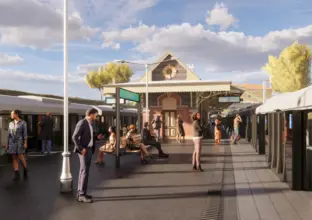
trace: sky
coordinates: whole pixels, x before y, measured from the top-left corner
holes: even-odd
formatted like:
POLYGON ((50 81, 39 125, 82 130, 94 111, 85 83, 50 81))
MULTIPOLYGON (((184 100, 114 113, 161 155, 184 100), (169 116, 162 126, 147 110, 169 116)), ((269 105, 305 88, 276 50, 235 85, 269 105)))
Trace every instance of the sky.
MULTIPOLYGON (((262 68, 266 63, 269 55, 278 55, 282 49, 288 46, 296 40, 312 46, 312 0, 227 0, 221 1, 203 0, 69 0, 69 96, 93 99, 100 99, 100 94, 98 90, 89 88, 84 81, 84 77, 88 71, 95 69, 115 60, 126 60, 144 63, 155 61, 166 52, 171 52, 185 64, 193 64, 195 73, 203 80, 230 81, 234 83, 259 83, 269 78, 262 68)), ((0 0, 0 88, 47 94, 63 95, 63 0, 0 0)), ((132 81, 137 80, 143 73, 144 65, 132 66, 134 73, 132 81)))

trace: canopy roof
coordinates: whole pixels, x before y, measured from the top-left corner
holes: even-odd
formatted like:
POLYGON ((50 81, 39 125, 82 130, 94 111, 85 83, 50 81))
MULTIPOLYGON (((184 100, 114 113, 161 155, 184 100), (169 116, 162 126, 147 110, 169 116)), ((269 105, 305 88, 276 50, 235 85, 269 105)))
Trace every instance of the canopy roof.
POLYGON ((256 113, 259 114, 263 114, 267 113, 274 112, 277 110, 285 111, 290 110, 295 110, 312 109, 312 86, 310 86, 295 92, 284 93, 279 95, 274 96, 269 99, 263 104, 256 109, 256 113))
MULTIPOLYGON (((207 80, 177 81, 168 80, 166 81, 156 81, 148 82, 148 88, 149 86, 148 93, 156 93, 179 92, 202 92, 221 91, 228 92, 243 93, 243 90, 239 89, 240 88, 233 87, 229 81, 219 82, 207 81, 207 80)), ((146 93, 146 82, 131 82, 129 83, 125 83, 113 84, 105 85, 103 91, 104 94, 115 94, 115 88, 121 88, 137 93, 146 93)))

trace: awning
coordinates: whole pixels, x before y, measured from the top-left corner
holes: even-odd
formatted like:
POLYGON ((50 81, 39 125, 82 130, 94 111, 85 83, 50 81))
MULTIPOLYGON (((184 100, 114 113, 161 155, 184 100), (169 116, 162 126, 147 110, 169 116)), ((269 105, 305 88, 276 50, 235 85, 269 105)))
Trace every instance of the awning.
MULTIPOLYGON (((194 81, 171 81, 156 81, 148 82, 148 93, 156 93, 179 92, 204 92, 219 91, 230 92, 233 87, 231 87, 231 82, 225 81, 227 82, 218 82, 198 80, 194 81)), ((146 93, 146 82, 131 82, 129 83, 124 83, 105 85, 103 91, 104 94, 114 94, 116 87, 122 88, 136 93, 146 93)))
POLYGON ((263 114, 278 111, 276 110, 286 111, 291 110, 295 110, 312 109, 312 86, 309 86, 309 87, 299 90, 295 92, 284 93, 279 95, 274 96, 271 98, 266 100, 265 103, 260 106, 256 109, 256 113, 259 114, 263 114))

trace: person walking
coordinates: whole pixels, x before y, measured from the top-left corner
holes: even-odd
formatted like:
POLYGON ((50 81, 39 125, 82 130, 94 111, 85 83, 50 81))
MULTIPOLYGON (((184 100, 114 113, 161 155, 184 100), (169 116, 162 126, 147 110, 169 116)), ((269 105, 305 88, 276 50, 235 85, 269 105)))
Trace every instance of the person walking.
POLYGON ((41 127, 40 138, 40 139, 42 142, 42 148, 41 153, 44 154, 47 149, 47 151, 48 156, 51 152, 52 143, 53 131, 53 122, 52 115, 49 111, 40 123, 39 121, 39 126, 41 127))
POLYGON ((144 128, 141 130, 142 142, 144 145, 148 145, 155 146, 157 149, 159 154, 159 158, 160 157, 166 158, 170 156, 169 155, 164 153, 161 146, 161 143, 156 140, 155 139, 151 134, 149 129, 148 126, 148 122, 145 122, 144 124, 144 128))
POLYGON ((185 133, 183 123, 184 123, 180 115, 178 115, 177 120, 178 130, 177 141, 180 143, 185 142, 185 133))
POLYGON ((222 116, 218 115, 215 121, 215 142, 216 144, 220 144, 221 142, 222 132, 221 134, 222 128, 221 121, 221 117, 222 116))
POLYGON ((242 120, 239 114, 237 114, 234 120, 233 126, 234 128, 234 132, 232 144, 237 144, 237 140, 238 140, 240 136, 239 135, 239 127, 241 122, 242 124, 242 120))
POLYGON ((194 114, 192 118, 193 120, 193 129, 194 133, 193 137, 194 149, 192 157, 192 160, 193 170, 197 170, 203 172, 203 170, 201 167, 201 162, 200 164, 201 156, 202 146, 203 130, 200 123, 200 113, 198 112, 194 114))
POLYGON ((92 196, 87 194, 88 183, 89 171, 91 163, 92 155, 95 149, 95 140, 93 132, 93 124, 96 119, 98 115, 98 110, 94 108, 91 108, 86 111, 86 117, 78 122, 75 129, 74 133, 72 137, 75 147, 74 152, 78 154, 80 165, 78 181, 77 196, 77 202, 89 203, 93 202, 92 200, 92 196))
POLYGON ((25 121, 21 119, 22 114, 20 110, 13 110, 11 113, 11 119, 14 120, 9 123, 8 136, 8 143, 6 146, 7 151, 9 155, 11 155, 13 161, 12 161, 14 172, 15 173, 14 180, 20 180, 19 165, 18 161, 19 162, 20 162, 24 169, 24 178, 27 179, 28 175, 27 163, 24 156, 25 152, 27 148, 27 137, 28 139, 27 130, 27 125, 25 121))
POLYGON ((156 120, 155 118, 151 123, 153 127, 154 130, 156 130, 156 137, 158 142, 160 142, 160 132, 162 121, 160 120, 160 116, 156 116, 156 120))

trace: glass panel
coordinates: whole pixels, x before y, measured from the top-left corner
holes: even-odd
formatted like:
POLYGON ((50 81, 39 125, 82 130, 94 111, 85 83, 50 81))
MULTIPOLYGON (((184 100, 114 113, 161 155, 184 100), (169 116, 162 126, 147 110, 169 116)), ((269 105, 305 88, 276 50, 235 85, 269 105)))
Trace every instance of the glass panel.
POLYGON ((171 112, 170 115, 171 120, 170 125, 171 126, 175 126, 175 112, 171 112))
POLYGON ((169 135, 169 129, 165 129, 165 136, 168 137, 169 135))
POLYGON ((170 129, 170 136, 172 137, 176 136, 175 131, 175 129, 170 129))
POLYGON ((166 112, 165 115, 165 126, 169 126, 170 125, 170 121, 169 112, 166 112))
POLYGON ((311 147, 312 145, 312 112, 308 112, 307 115, 307 125, 306 130, 307 128, 306 135, 306 145, 307 147, 311 147))
POLYGON ((53 131, 60 131, 60 125, 61 127, 60 122, 60 116, 53 116, 53 124, 54 124, 53 128, 54 126, 53 131))
POLYGON ((25 120, 27 124, 27 127, 28 133, 32 133, 33 131, 33 125, 32 121, 33 123, 32 116, 33 115, 27 115, 26 118, 26 120, 25 120))

